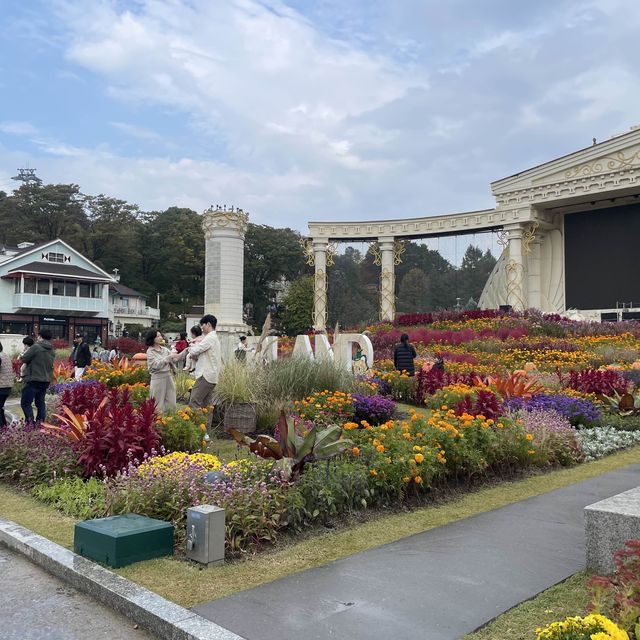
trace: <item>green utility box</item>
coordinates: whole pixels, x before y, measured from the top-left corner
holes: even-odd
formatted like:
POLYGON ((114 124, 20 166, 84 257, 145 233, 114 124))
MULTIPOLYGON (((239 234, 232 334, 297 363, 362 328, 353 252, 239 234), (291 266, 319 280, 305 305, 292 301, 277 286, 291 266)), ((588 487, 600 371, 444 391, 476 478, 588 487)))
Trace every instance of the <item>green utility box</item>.
POLYGON ((114 568, 119 568, 140 561, 162 556, 173 555, 174 547, 174 528, 170 523, 134 514, 125 514, 116 516, 84 521, 76 524, 74 532, 74 551, 78 554, 114 568))

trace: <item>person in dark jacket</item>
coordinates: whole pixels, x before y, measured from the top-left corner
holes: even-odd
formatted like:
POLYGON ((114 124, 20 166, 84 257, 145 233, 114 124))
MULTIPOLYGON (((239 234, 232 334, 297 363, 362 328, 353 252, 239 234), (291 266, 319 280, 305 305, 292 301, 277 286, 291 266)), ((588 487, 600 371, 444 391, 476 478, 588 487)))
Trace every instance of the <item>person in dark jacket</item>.
POLYGON ((46 407, 45 398, 47 390, 53 376, 53 365, 55 357, 55 352, 51 344, 51 332, 45 329, 40 332, 38 341, 20 356, 20 360, 28 365, 26 373, 23 378, 24 384, 21 399, 21 407, 27 422, 34 422, 34 418, 32 405, 34 401, 37 409, 36 421, 44 421, 46 417, 46 407))
POLYGON ((405 333, 401 335, 400 343, 395 346, 393 356, 394 366, 397 371, 406 371, 409 376, 415 376, 415 371, 414 360, 417 355, 415 348, 409 342, 409 335, 405 333))
POLYGON ((73 358, 75 369, 75 378, 76 380, 80 379, 83 375, 87 366, 91 364, 92 360, 92 356, 89 345, 81 334, 77 334, 73 343, 76 345, 73 352, 73 358))

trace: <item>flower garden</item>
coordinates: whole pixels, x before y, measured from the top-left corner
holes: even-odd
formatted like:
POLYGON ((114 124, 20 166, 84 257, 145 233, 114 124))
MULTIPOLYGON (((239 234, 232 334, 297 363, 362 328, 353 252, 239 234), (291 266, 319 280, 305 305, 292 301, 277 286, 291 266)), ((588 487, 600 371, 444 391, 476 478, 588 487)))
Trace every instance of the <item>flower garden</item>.
MULTIPOLYGON (((0 479, 78 519, 133 512, 172 522, 176 529, 176 551, 184 547, 186 508, 200 504, 216 504, 226 510, 226 546, 229 558, 246 557, 276 544, 287 535, 334 526, 348 518, 385 510, 425 505, 449 491, 593 461, 615 451, 640 444, 640 323, 601 324, 572 322, 557 316, 480 311, 402 316, 394 323, 367 327, 377 357, 373 370, 359 379, 326 363, 287 358, 247 371, 234 362, 220 382, 221 407, 196 412, 183 405, 170 414, 158 415, 149 397, 147 368, 125 358, 113 365, 95 364, 81 381, 72 381, 62 362, 56 364, 56 383, 50 387, 48 422, 39 426, 15 423, 0 432, 0 479), (243 393, 257 406, 258 435, 230 431, 238 446, 220 442, 220 419, 226 399, 238 394, 238 379, 242 377, 243 393), (393 370, 390 353, 404 331, 419 353, 415 378, 393 370), (444 359, 445 371, 432 367, 435 356, 444 359), (216 448, 228 452, 214 456, 216 448)), ((186 375, 178 381, 178 396, 186 400, 191 382, 186 375)), ((591 618, 584 627, 608 634, 607 625, 591 618)), ((539 638, 584 637, 541 631, 539 638)))

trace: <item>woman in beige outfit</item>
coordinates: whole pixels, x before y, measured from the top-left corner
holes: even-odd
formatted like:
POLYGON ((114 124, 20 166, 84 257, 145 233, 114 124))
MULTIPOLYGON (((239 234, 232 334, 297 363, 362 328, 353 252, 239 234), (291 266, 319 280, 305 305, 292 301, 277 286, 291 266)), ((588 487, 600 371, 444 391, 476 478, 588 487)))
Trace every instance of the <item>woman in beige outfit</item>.
POLYGON ((161 333, 156 329, 152 329, 146 334, 147 356, 147 366, 151 375, 150 388, 150 398, 154 399, 159 413, 176 409, 176 390, 173 378, 176 362, 186 357, 186 350, 179 354, 171 351, 164 345, 165 341, 161 333))

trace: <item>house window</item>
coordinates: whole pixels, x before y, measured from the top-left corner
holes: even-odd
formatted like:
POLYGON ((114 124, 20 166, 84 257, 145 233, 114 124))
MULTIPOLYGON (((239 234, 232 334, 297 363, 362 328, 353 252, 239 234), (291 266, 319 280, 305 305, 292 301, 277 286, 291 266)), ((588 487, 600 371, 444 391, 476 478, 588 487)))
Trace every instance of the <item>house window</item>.
POLYGON ((15 279, 14 282, 14 293, 20 293, 20 284, 21 280, 19 279, 15 279))
POLYGON ((31 278, 29 278, 24 280, 24 292, 27 293, 36 293, 36 280, 31 278))
POLYGON ((65 258, 64 254, 52 252, 47 253, 47 258, 49 262, 64 263, 65 259, 65 258))
POLYGON ((92 289, 92 292, 91 297, 96 298, 101 298, 102 296, 102 285, 100 284, 95 283, 91 285, 92 289))
POLYGON ((91 296, 91 284, 87 283, 81 283, 83 282, 79 283, 79 296, 85 298, 90 298, 91 296))
POLYGON ((65 285, 65 296, 74 297, 77 295, 77 283, 75 282, 66 282, 65 285))
POLYGON ((49 295, 50 289, 50 280, 46 279, 37 279, 37 293, 41 295, 49 295))
POLYGON ((120 300, 121 306, 125 308, 128 308, 129 306, 129 298, 127 297, 121 297, 120 300))
POLYGON ((65 282, 63 281, 55 281, 54 279, 52 287, 52 294, 54 295, 63 296, 65 291, 65 282))

